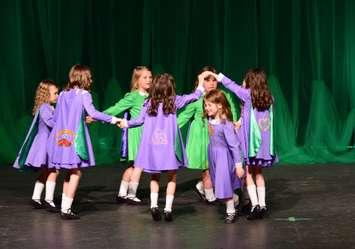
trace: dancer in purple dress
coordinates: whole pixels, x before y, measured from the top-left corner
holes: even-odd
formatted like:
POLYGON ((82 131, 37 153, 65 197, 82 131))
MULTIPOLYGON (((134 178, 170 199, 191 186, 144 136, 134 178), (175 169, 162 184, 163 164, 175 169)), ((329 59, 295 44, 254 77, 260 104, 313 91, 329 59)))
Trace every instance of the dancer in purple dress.
POLYGON ((265 199, 265 180, 262 174, 262 168, 271 167, 277 160, 274 148, 273 137, 273 105, 274 99, 268 87, 266 73, 260 69, 251 69, 246 74, 242 86, 240 86, 222 74, 215 75, 220 82, 228 89, 235 93, 238 98, 242 101, 243 105, 241 119, 242 123, 239 135, 242 143, 242 150, 247 167, 246 182, 248 192, 252 205, 251 211, 247 218, 251 220, 263 218, 267 211, 265 199))
POLYGON ((35 101, 33 111, 34 118, 31 125, 30 129, 20 150, 13 166, 18 169, 24 168, 24 166, 39 170, 41 171, 35 183, 32 198, 32 206, 37 209, 45 208, 49 211, 54 212, 58 211, 53 201, 57 175, 58 175, 58 171, 54 169, 49 169, 48 165, 46 145, 49 134, 54 124, 53 120, 54 108, 52 105, 57 101, 58 95, 58 89, 54 82, 50 80, 44 80, 39 83, 36 92, 35 101), (45 189, 45 195, 44 202, 41 201, 41 197, 44 187, 45 189))
POLYGON ((202 95, 203 89, 201 84, 194 93, 188 95, 176 96, 175 91, 175 82, 172 76, 168 74, 161 74, 154 77, 149 97, 143 107, 139 116, 135 119, 129 120, 123 120, 119 123, 121 128, 128 127, 135 127, 144 124, 141 141, 135 162, 135 167, 132 174, 132 182, 136 177, 138 180, 142 170, 152 174, 150 185, 151 192, 150 196, 151 202, 151 213, 154 220, 157 221, 161 219, 161 215, 158 206, 159 179, 161 173, 166 172, 168 175, 168 183, 166 193, 166 203, 164 211, 166 221, 172 221, 172 205, 174 197, 176 185, 176 170, 187 165, 187 160, 185 150, 179 128, 177 127, 176 111, 191 102, 196 100, 202 95))
POLYGON ((215 193, 216 198, 224 200, 226 204, 226 210, 225 223, 234 223, 236 218, 236 213, 233 196, 234 196, 234 190, 239 189, 241 186, 240 179, 244 174, 238 139, 237 138, 232 121, 232 115, 230 110, 230 106, 225 96, 221 91, 216 89, 207 93, 204 98, 204 116, 209 118, 208 128, 209 136, 208 155, 209 165, 209 169, 215 193))
POLYGON ((92 98, 89 90, 92 82, 90 69, 82 65, 74 65, 69 72, 69 82, 67 88, 60 93, 54 115, 54 126, 50 134, 47 144, 49 163, 49 167, 60 169, 67 169, 68 172, 63 185, 63 189, 61 209, 61 217, 64 219, 77 219, 80 217, 70 209, 78 186, 81 175, 81 169, 95 165, 94 155, 87 125, 84 121, 86 114, 97 120, 114 124, 118 121, 118 118, 99 112, 95 108, 92 103, 92 98))

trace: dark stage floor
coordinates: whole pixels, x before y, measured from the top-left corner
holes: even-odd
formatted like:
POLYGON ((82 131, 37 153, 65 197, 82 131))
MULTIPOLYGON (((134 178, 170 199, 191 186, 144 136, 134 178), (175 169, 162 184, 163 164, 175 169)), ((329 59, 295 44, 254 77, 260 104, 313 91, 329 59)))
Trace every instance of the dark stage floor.
MULTIPOLYGON (((58 214, 52 214, 45 211, 32 209, 29 203, 36 174, 32 172, 19 172, 9 167, 0 167, 0 248, 83 248, 87 249, 122 248, 185 248, 253 248, 287 249, 318 248, 355 248, 355 165, 316 165, 314 166, 280 166, 264 171, 267 178, 267 201, 270 213, 266 219, 255 221, 248 221, 243 216, 234 224, 227 225, 222 221, 224 206, 208 206, 198 200, 191 189, 199 176, 199 172, 184 170, 179 172, 176 198, 173 206, 175 219, 173 223, 153 222, 149 212, 148 176, 145 175, 139 189, 140 195, 146 204, 141 206, 116 205, 113 200, 122 172, 122 167, 101 166, 85 171, 79 189, 78 197, 80 205, 76 205, 82 218, 74 221, 62 221, 58 214)), ((61 178, 57 187, 57 197, 61 194, 61 178)), ((160 197, 160 208, 164 207, 164 193, 160 197)))

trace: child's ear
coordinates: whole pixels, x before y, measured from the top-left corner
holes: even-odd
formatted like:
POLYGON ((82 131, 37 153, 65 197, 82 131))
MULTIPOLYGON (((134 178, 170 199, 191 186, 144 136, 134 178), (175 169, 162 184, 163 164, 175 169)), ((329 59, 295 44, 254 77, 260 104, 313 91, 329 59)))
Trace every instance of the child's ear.
POLYGON ((222 104, 217 104, 217 107, 218 109, 222 109, 222 104))

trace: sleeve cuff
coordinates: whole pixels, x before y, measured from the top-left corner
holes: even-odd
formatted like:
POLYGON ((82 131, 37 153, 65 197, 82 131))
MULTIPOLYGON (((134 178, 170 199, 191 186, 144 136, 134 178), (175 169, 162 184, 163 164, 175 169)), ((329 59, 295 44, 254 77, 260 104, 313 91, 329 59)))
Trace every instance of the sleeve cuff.
POLYGON ((202 92, 202 95, 205 91, 204 87, 200 86, 195 89, 198 90, 202 92))
POLYGON ((235 166, 236 168, 244 166, 241 164, 243 163, 238 162, 240 163, 235 163, 235 166))
POLYGON ((113 116, 110 123, 112 124, 116 124, 119 120, 118 118, 113 116))
POLYGON ((217 81, 220 82, 221 82, 221 80, 226 76, 224 74, 220 73, 219 73, 217 77, 217 81))

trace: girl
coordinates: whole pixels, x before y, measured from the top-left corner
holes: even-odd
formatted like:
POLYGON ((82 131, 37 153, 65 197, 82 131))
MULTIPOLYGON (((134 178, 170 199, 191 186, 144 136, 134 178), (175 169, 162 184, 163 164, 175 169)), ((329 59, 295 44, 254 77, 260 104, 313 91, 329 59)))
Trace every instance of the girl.
POLYGON ((204 116, 209 118, 208 126, 209 138, 208 153, 209 169, 215 192, 216 198, 225 200, 226 206, 226 210, 225 223, 234 223, 236 218, 236 212, 234 204, 234 190, 240 188, 241 186, 239 178, 243 176, 244 172, 239 151, 239 145, 232 121, 232 116, 228 102, 224 94, 220 91, 215 89, 207 93, 204 98, 204 116))
MULTIPOLYGON (((114 105, 105 110, 104 113, 116 116, 123 112, 128 110, 131 118, 136 118, 139 114, 142 108, 143 104, 145 100, 148 96, 148 91, 151 85, 152 79, 152 75, 151 70, 144 66, 137 66, 133 71, 131 83, 131 92, 127 93, 124 98, 119 101, 114 105)), ((132 204, 136 204, 141 202, 135 195, 135 193, 133 193, 133 189, 138 186, 138 182, 131 182, 131 177, 133 170, 133 162, 136 157, 140 140, 141 140, 142 126, 128 129, 128 156, 127 158, 130 163, 130 167, 126 169, 123 175, 118 195, 116 195, 116 201, 119 203, 123 202, 127 202, 132 204), (135 187, 128 188, 129 183, 135 187)), ((126 144, 125 143, 124 136, 122 136, 123 142, 122 148, 125 148, 126 144)))
POLYGON ((52 105, 57 101, 58 95, 58 89, 54 82, 50 80, 42 80, 37 87, 33 110, 34 119, 24 142, 13 166, 19 169, 25 165, 41 171, 35 183, 31 202, 35 209, 45 208, 49 211, 54 212, 58 211, 53 201, 54 193, 58 171, 54 169, 48 169, 48 166, 46 144, 50 131, 54 125, 53 118, 54 109, 52 105), (44 202, 41 201, 41 196, 45 185, 45 195, 44 202))
POLYGON ((89 134, 84 118, 86 113, 95 119, 114 124, 118 121, 118 118, 96 111, 92 103, 92 98, 89 92, 92 82, 90 69, 82 65, 74 65, 69 72, 69 82, 66 89, 60 93, 54 115, 54 125, 49 137, 47 145, 49 160, 49 167, 68 170, 67 175, 64 181, 61 208, 61 217, 64 219, 79 219, 78 214, 73 213, 71 209, 72 204, 79 182, 81 175, 81 168, 89 167, 95 165, 95 161, 89 134))
MULTIPOLYGON (((207 149, 209 141, 208 136, 207 120, 203 116, 203 102, 202 98, 197 101, 190 104, 178 115, 178 124, 180 128, 187 124, 193 117, 193 119, 190 125, 186 144, 186 149, 188 161, 188 168, 200 170, 202 171, 202 181, 199 181, 194 188, 194 190, 202 200, 206 200, 209 203, 213 203, 216 199, 213 190, 208 168, 208 162, 207 149)), ((217 80, 213 75, 209 75, 203 79, 203 83, 206 93, 217 88, 217 80)), ((236 109, 231 97, 227 92, 223 92, 227 98, 228 102, 231 107, 233 118, 235 121, 237 117, 236 109)), ((211 66, 204 66, 200 72, 210 71, 216 73, 216 69, 211 66)), ((198 78, 195 84, 198 85, 198 78)))
POLYGON ((166 190, 166 203, 164 211, 166 221, 172 221, 172 206, 176 185, 176 170, 180 167, 185 166, 187 163, 185 152, 179 128, 178 129, 176 118, 176 110, 181 108, 190 102, 198 99, 202 94, 203 88, 201 83, 194 93, 182 96, 176 96, 175 91, 175 83, 173 77, 168 74, 161 74, 154 77, 150 95, 141 112, 138 118, 130 120, 123 120, 119 123, 121 128, 138 126, 144 124, 141 142, 135 162, 135 166, 132 176, 132 182, 138 174, 138 177, 143 170, 152 174, 151 177, 150 187, 151 213, 153 220, 157 221, 161 219, 161 215, 158 208, 158 197, 160 173, 167 172, 168 176, 168 182, 166 190))
POLYGON ((242 87, 236 84, 221 73, 215 76, 225 87, 233 92, 240 98, 243 103, 242 116, 242 126, 240 130, 240 135, 242 142, 242 149, 247 166, 246 183, 248 192, 252 206, 250 213, 247 218, 250 220, 262 218, 265 214, 267 210, 265 200, 265 181, 262 172, 262 168, 271 167, 276 161, 276 157, 273 145, 273 98, 267 84, 267 77, 265 72, 260 69, 251 69, 246 74, 242 87))

